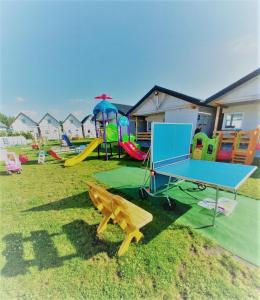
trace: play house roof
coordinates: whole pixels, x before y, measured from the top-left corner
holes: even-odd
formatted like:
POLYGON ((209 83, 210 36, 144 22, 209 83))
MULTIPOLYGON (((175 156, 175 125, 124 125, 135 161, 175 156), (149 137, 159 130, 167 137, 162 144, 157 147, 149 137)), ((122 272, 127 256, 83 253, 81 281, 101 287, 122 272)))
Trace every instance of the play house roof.
POLYGON ((111 103, 105 100, 102 100, 102 101, 98 103, 95 107, 93 111, 93 114, 96 115, 99 113, 118 113, 118 109, 111 103))

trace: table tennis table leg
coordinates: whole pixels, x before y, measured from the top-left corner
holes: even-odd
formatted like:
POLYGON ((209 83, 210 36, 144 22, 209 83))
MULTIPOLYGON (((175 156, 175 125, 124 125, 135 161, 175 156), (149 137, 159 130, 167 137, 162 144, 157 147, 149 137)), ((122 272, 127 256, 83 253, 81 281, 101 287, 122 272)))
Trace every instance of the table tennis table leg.
POLYGON ((216 188, 216 193, 215 206, 213 218, 212 226, 215 226, 215 222, 217 211, 218 205, 219 191, 219 187, 216 188))
POLYGON ((168 203, 169 207, 173 206, 172 205, 170 201, 169 194, 170 184, 171 180, 171 176, 170 175, 169 179, 166 192, 166 196, 168 203))

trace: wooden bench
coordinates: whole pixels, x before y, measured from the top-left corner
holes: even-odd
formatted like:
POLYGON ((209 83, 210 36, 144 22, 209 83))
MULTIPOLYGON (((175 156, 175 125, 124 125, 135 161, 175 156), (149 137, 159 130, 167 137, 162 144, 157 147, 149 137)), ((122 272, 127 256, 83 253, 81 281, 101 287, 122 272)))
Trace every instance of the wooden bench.
POLYGON ((152 221, 153 217, 150 213, 128 201, 122 197, 113 194, 109 192, 103 188, 91 182, 87 182, 88 189, 90 198, 95 206, 102 214, 103 218, 97 229, 98 234, 102 233, 106 228, 109 221, 112 220, 114 224, 118 224, 126 234, 125 238, 120 247, 118 253, 119 256, 121 256, 127 251, 130 244, 133 238, 137 243, 144 236, 139 230, 148 223, 152 221))

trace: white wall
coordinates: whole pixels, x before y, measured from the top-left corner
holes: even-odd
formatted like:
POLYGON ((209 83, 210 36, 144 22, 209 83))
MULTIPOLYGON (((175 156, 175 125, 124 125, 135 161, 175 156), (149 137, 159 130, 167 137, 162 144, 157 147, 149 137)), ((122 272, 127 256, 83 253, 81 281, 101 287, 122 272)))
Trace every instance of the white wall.
POLYGON ((156 113, 164 112, 168 110, 179 108, 185 108, 183 107, 189 108, 193 105, 190 103, 175 97, 162 93, 158 93, 158 95, 153 94, 146 99, 139 107, 130 114, 132 115, 141 116, 148 115, 156 113))
POLYGON ((223 104, 234 103, 241 102, 245 102, 255 100, 260 100, 260 74, 252 79, 237 87, 221 97, 213 101, 215 102, 223 104))
POLYGON ((244 130, 249 130, 256 129, 259 125, 260 127, 260 102, 256 102, 254 103, 246 104, 234 105, 227 108, 223 108, 224 118, 223 117, 222 129, 226 129, 224 128, 226 113, 243 113, 242 125, 241 129, 244 130))
POLYGON ((91 122, 90 120, 86 120, 88 121, 85 121, 83 125, 84 129, 85 137, 89 137, 92 138, 96 137, 96 134, 94 122, 91 122))
POLYGON ((63 129, 64 133, 70 137, 81 137, 83 136, 82 131, 81 122, 78 120, 73 116, 69 116, 65 121, 63 124, 63 129))
POLYGON ((41 135, 49 140, 56 140, 60 139, 61 135, 61 131, 60 124, 53 118, 51 116, 47 115, 43 120, 41 120, 40 124, 39 124, 41 132, 41 135))
POLYGON ((35 136, 39 135, 38 134, 38 130, 37 125, 24 115, 21 115, 13 122, 11 127, 13 128, 14 132, 18 132, 22 131, 26 132, 30 132, 35 136))
POLYGON ((193 127, 193 131, 195 131, 197 123, 198 109, 179 109, 177 110, 169 110, 165 112, 165 122, 168 123, 191 123, 193 127))

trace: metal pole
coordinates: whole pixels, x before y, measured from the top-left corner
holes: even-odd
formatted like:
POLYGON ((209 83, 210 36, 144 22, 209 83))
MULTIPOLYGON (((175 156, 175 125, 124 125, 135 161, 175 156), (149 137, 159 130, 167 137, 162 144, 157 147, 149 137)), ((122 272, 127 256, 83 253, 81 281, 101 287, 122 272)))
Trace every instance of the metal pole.
POLYGON ((102 111, 102 118, 104 133, 104 138, 105 148, 106 156, 106 160, 108 160, 107 146, 106 133, 106 125, 104 113, 102 111))
POLYGON ((116 111, 116 123, 117 127, 118 139, 118 156, 120 159, 120 146, 119 141, 120 143, 120 138, 118 130, 119 125, 118 127, 118 115, 116 111))
MULTIPOLYGON (((96 138, 98 138, 98 134, 97 123, 96 115, 94 115, 95 128, 96 134, 96 138)), ((98 145, 98 150, 97 148, 98 152, 98 158, 100 158, 100 145, 98 145)))
POLYGON ((97 139, 98 138, 98 134, 97 125, 96 115, 94 115, 95 128, 96 134, 97 139))
POLYGON ((215 206, 213 218, 212 226, 215 226, 215 220, 217 212, 218 205, 219 191, 219 187, 216 188, 216 193, 215 206))
POLYGON ((128 121, 128 129, 129 143, 130 141, 130 118, 129 114, 127 115, 128 121))

